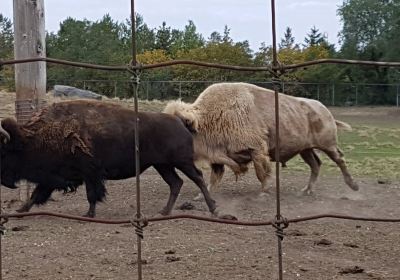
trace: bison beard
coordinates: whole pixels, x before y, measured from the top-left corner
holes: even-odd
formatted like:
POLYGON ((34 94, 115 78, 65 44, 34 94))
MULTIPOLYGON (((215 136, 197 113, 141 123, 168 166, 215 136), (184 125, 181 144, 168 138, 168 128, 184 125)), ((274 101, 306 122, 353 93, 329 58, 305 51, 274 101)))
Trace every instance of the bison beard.
MULTIPOLYGON (((44 109, 34 116, 29 123, 20 126, 11 118, 3 120, 0 127, 0 137, 4 142, 1 148, 1 183, 7 187, 14 188, 17 181, 24 179, 37 184, 29 201, 17 211, 23 212, 29 211, 33 205, 46 203, 54 190, 75 191, 79 185, 85 183, 89 209, 86 215, 94 218, 96 202, 103 201, 107 192, 103 180, 117 180, 135 177, 134 127, 135 115, 133 111, 118 105, 96 101, 77 100, 57 103, 44 109)), ((193 142, 192 135, 178 118, 160 113, 139 112, 140 173, 152 166, 156 169, 171 189, 167 204, 160 213, 165 215, 170 213, 180 191, 183 182, 174 169, 179 169, 199 187, 204 196, 210 212, 214 212, 216 207, 208 192, 200 170, 195 167, 193 159, 193 142)))

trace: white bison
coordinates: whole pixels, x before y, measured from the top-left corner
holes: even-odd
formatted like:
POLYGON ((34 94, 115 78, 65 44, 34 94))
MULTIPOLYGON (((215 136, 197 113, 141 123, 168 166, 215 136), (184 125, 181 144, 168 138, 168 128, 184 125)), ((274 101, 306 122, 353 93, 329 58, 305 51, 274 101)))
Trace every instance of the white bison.
MULTIPOLYGON (((246 172, 248 164, 253 161, 257 177, 261 183, 263 191, 267 191, 267 180, 271 174, 270 160, 275 161, 275 140, 276 136, 275 123, 275 101, 274 92, 251 84, 241 83, 218 83, 210 86, 202 92, 193 104, 176 101, 169 102, 163 112, 179 116, 194 135, 195 156, 197 160, 207 160, 211 165, 211 174, 209 190, 218 185, 224 173, 224 165, 229 166, 236 175, 246 172)), ((337 144, 337 128, 352 129, 348 124, 335 120, 327 108, 318 101, 302 98, 294 97, 279 93, 280 115, 280 162, 284 164, 299 153, 311 169, 311 174, 308 184, 302 191, 310 195, 319 173, 321 162, 314 149, 322 150, 340 167, 346 183, 352 190, 358 190, 358 186, 348 171, 342 154, 337 144)))

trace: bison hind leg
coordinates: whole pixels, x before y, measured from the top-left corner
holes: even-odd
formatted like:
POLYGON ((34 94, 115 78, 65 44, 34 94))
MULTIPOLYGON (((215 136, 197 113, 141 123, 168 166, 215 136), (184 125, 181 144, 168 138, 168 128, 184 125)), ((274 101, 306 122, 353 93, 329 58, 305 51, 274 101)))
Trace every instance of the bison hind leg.
POLYGON ((33 205, 42 205, 46 203, 49 199, 51 195, 54 190, 55 189, 41 184, 38 184, 32 193, 32 194, 29 200, 25 203, 20 208, 15 211, 20 212, 29 212, 33 205))
POLYGON ((354 181, 352 177, 347 168, 346 162, 345 161, 343 157, 343 152, 336 146, 329 149, 322 150, 338 165, 339 169, 340 168, 344 178, 345 182, 352 190, 357 191, 359 188, 358 184, 354 181))
POLYGON ((162 215, 166 215, 170 214, 172 210, 178 196, 180 192, 180 190, 183 184, 183 180, 179 177, 175 170, 173 166, 165 165, 155 165, 154 167, 161 176, 165 182, 169 185, 170 189, 170 193, 167 204, 160 212, 162 215))

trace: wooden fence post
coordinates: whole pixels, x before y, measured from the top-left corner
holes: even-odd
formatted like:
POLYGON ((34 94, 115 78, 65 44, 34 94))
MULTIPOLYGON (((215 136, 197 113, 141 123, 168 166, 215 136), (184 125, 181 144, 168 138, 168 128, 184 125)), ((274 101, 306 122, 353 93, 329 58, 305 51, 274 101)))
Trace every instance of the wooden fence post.
MULTIPOLYGON (((44 0, 13 0, 14 24, 14 59, 37 58, 46 57, 44 4, 44 0)), ((17 122, 22 124, 29 120, 33 113, 40 109, 44 104, 44 96, 46 92, 46 62, 30 62, 32 63, 15 64, 15 78, 16 96, 15 107, 17 122)), ((20 200, 25 201, 29 195, 30 184, 28 184, 25 190, 20 189, 20 200)))

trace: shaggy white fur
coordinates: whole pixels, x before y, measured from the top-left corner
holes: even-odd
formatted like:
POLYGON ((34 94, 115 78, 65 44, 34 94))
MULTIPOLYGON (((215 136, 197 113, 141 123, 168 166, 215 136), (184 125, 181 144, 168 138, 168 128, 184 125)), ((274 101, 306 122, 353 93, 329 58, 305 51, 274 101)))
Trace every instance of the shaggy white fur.
MULTIPOLYGON (((271 171, 270 160, 275 160, 275 96, 273 91, 249 84, 243 83, 221 83, 212 85, 202 92, 192 105, 181 101, 172 101, 165 107, 164 112, 175 115, 182 119, 188 128, 194 132, 195 155, 197 159, 210 161, 212 168, 212 174, 209 188, 218 184, 222 177, 223 171, 223 165, 227 165, 237 174, 247 171, 247 164, 253 160, 257 176, 261 183, 263 190, 266 190, 266 183, 271 171)), ((337 146, 337 128, 352 129, 348 124, 335 120, 327 108, 318 101, 304 98, 294 97, 279 93, 280 119, 280 162, 285 163, 298 153, 311 168, 311 175, 308 185, 302 190, 310 194, 317 179, 321 162, 314 150, 318 149, 323 151, 340 167, 346 182, 353 190, 357 190, 358 186, 353 180, 347 169, 342 153, 337 146)))

